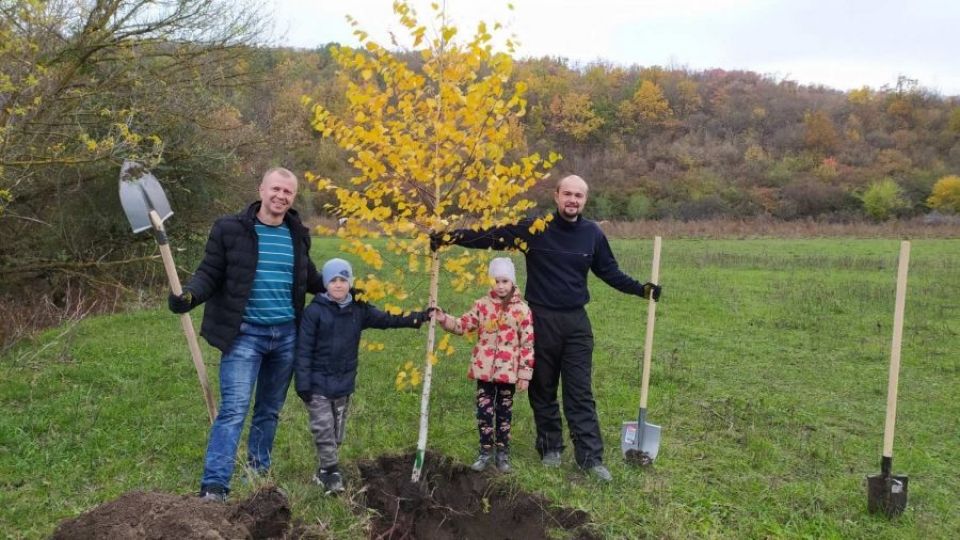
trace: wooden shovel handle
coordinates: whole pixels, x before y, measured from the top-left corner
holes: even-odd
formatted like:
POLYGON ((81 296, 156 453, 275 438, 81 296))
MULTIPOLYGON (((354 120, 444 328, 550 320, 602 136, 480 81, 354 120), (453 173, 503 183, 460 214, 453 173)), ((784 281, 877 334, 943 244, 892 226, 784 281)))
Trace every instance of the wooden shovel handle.
POLYGON ((896 405, 901 354, 902 336, 905 306, 905 301, 910 250, 910 241, 901 241, 897 280, 891 356, 889 369, 887 403, 886 416, 884 429, 883 456, 892 457, 896 411, 896 405))
MULTIPOLYGON (((203 392, 211 425, 217 416, 217 408, 209 384, 197 336, 190 317, 188 313, 182 313, 180 317, 181 327, 186 337, 191 355, 203 392)), ((166 236, 162 221, 156 211, 150 210, 149 215, 152 224, 158 235, 158 243, 165 271, 172 292, 176 295, 182 294, 182 288, 166 236)))
MULTIPOLYGON (((646 329, 643 360, 640 405, 640 409, 646 409, 647 405, 648 391, 651 363, 655 320, 656 302, 651 295, 648 304, 646 329)), ((656 236, 654 240, 653 257, 651 276, 651 283, 658 284, 659 280, 659 271, 661 247, 661 236, 656 236)))

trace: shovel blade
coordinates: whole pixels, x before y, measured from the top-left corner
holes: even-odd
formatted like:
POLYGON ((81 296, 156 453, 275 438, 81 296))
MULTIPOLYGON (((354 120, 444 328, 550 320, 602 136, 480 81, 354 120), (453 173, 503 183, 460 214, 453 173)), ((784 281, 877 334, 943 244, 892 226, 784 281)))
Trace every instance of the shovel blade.
POLYGON ((119 192, 122 206, 135 234, 152 228, 152 224, 149 218, 149 213, 152 209, 158 213, 161 223, 173 214, 162 187, 157 179, 138 163, 128 160, 123 163, 120 176, 119 192))
POLYGON ((867 476, 868 508, 869 513, 882 513, 890 517, 899 516, 905 509, 907 504, 908 476, 879 474, 867 476))
POLYGON ((621 438, 621 450, 624 458, 628 463, 645 466, 652 464, 658 454, 660 443, 661 427, 647 422, 628 421, 622 423, 621 438))

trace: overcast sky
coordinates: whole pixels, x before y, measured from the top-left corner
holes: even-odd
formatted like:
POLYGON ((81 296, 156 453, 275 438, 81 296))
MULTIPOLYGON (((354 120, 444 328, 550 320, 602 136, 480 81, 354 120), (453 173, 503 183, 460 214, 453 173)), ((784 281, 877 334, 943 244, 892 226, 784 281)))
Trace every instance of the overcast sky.
MULTIPOLYGON (((500 22, 521 41, 518 57, 558 56, 585 63, 600 59, 627 66, 632 64, 685 67, 694 70, 713 68, 745 69, 806 84, 820 84, 844 90, 867 85, 875 89, 895 83, 899 74, 918 80, 922 86, 945 95, 960 95, 960 0, 513 0, 514 10, 508 10, 506 0, 446 0, 447 11, 461 31, 471 35, 477 21, 500 22)), ((274 40, 279 44, 310 48, 332 42, 353 46, 359 44, 344 16, 350 13, 375 40, 389 47, 389 30, 406 37, 392 12, 392 0, 267 0, 274 9, 274 40)), ((422 24, 431 23, 429 1, 413 0, 422 24)))

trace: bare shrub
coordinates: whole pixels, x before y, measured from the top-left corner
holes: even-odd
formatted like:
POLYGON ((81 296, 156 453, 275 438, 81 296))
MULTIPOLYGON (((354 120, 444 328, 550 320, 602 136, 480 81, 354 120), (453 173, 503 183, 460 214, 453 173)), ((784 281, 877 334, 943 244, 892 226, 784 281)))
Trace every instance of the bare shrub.
POLYGON ((786 221, 763 217, 746 219, 714 219, 691 221, 667 220, 613 221, 606 222, 601 226, 609 236, 617 238, 650 238, 656 235, 672 238, 738 238, 742 239, 757 238, 806 238, 829 237, 878 238, 960 238, 960 219, 944 219, 942 215, 939 219, 929 219, 922 217, 881 223, 857 222, 832 222, 810 219, 786 221))
POLYGON ((850 199, 850 195, 841 188, 837 186, 822 183, 815 179, 807 177, 803 177, 792 181, 780 190, 780 206, 777 210, 777 217, 790 219, 800 216, 815 216, 835 212, 856 204, 855 200, 850 199))
POLYGON ((60 326, 71 327, 77 322, 90 315, 115 312, 119 310, 125 302, 126 290, 116 286, 84 287, 74 282, 68 282, 61 288, 52 292, 34 293, 26 287, 19 293, 0 296, 0 354, 5 352, 22 339, 29 338, 42 329, 60 326))

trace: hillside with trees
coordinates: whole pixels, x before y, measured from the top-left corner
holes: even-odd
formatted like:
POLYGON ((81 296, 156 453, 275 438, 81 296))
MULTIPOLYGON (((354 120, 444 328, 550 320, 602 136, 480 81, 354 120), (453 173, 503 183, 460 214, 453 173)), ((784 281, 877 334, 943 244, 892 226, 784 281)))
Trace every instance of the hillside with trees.
MULTIPOLYGON (((346 110, 345 81, 338 77, 330 45, 310 51, 268 47, 261 42, 263 14, 249 4, 212 0, 186 0, 157 7, 127 0, 98 0, 78 3, 3 2, 0 7, 0 181, 0 295, 56 293, 48 301, 59 309, 71 304, 70 291, 111 289, 116 295, 162 279, 152 239, 132 236, 116 196, 119 165, 127 157, 144 161, 162 181, 176 214, 169 226, 175 245, 196 252, 214 216, 232 211, 253 198, 260 171, 279 163, 302 175, 308 170, 343 181, 353 176, 343 151, 311 130, 308 103, 319 103, 336 115, 346 110)), ((960 97, 937 95, 905 76, 880 89, 865 88, 844 92, 750 72, 574 63, 558 58, 516 59, 512 76, 526 84, 526 113, 521 119, 517 154, 558 152, 563 156, 553 175, 575 172, 591 182, 591 216, 611 220, 666 219, 675 220, 742 219, 872 222, 926 216, 929 221, 956 220, 960 205, 960 97)), ((308 217, 322 214, 328 198, 303 186, 298 206, 308 217)), ((549 207, 548 181, 533 196, 549 207)), ((407 54, 411 66, 421 60, 407 54)))
POLYGON ((536 147, 554 146, 566 157, 561 167, 589 176, 596 187, 593 209, 608 218, 657 218, 696 219, 718 216, 741 217, 768 216, 781 219, 812 218, 835 220, 882 219, 919 215, 933 210, 950 211, 958 208, 927 201, 937 180, 960 170, 960 99, 935 95, 903 76, 893 86, 876 90, 865 88, 844 93, 824 87, 803 86, 788 80, 776 80, 751 72, 714 70, 698 72, 657 67, 628 69, 600 64, 576 69, 559 60, 542 59, 524 62, 521 69, 531 88, 526 140, 536 147))

